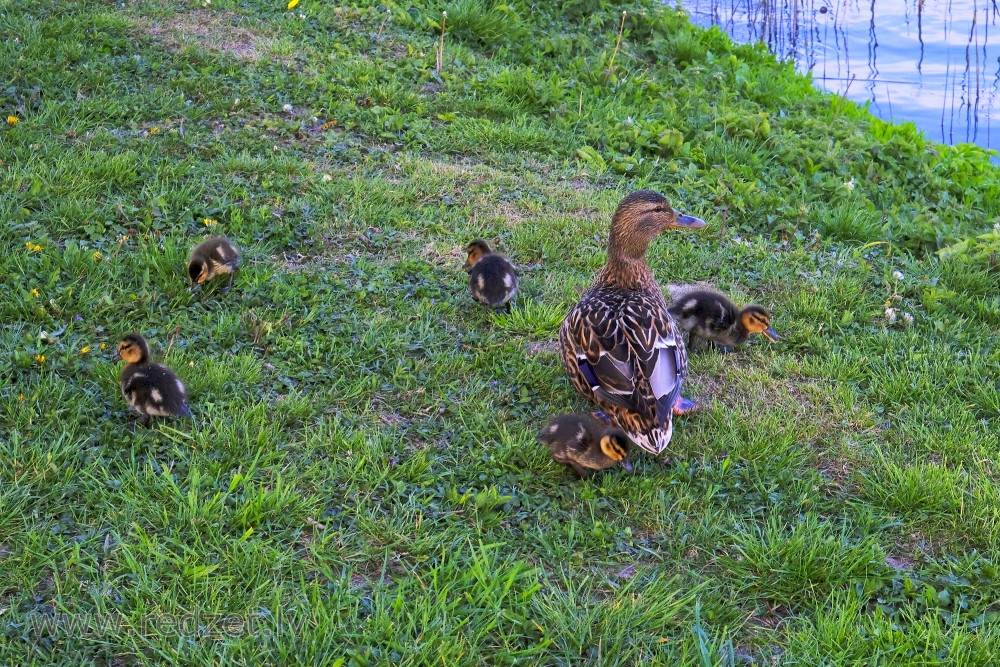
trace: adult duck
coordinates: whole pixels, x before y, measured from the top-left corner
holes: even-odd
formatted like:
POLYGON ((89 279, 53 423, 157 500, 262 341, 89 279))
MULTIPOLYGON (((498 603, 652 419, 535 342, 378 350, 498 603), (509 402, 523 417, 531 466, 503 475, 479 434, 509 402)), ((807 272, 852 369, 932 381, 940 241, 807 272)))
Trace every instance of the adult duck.
POLYGON ((637 446, 655 455, 664 451, 671 440, 673 416, 697 407, 681 397, 681 390, 687 369, 687 358, 681 334, 669 313, 661 290, 646 260, 647 247, 655 237, 669 229, 696 229, 705 226, 704 220, 677 212, 662 194, 649 190, 639 190, 629 194, 620 202, 612 219, 606 264, 599 272, 594 283, 563 321, 558 335, 563 364, 575 389, 604 412, 614 425, 626 432, 637 446))

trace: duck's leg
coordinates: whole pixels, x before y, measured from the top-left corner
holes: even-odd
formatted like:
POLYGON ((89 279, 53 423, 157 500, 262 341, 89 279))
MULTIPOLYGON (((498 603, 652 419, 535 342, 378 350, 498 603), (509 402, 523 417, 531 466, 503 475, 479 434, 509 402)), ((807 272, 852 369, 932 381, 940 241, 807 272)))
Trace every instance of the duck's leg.
POLYGON ((232 288, 234 280, 235 275, 235 271, 231 271, 229 274, 229 278, 227 284, 222 290, 222 292, 228 292, 232 288))
POLYGON ((590 475, 592 471, 588 469, 581 466, 575 462, 571 461, 570 465, 576 473, 580 479, 587 479, 590 475))
POLYGON ((679 396, 672 410, 674 415, 682 415, 697 411, 702 407, 696 402, 696 401, 679 396))
POLYGON ((595 410, 590 413, 592 417, 603 423, 607 425, 612 425, 611 419, 603 412, 600 410, 595 410))

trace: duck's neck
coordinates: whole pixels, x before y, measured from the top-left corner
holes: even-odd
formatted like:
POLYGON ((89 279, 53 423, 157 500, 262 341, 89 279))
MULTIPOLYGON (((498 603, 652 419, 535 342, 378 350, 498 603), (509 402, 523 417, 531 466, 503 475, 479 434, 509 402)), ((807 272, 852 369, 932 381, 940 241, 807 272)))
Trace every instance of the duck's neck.
POLYGON ((631 257, 618 253, 609 252, 608 260, 604 267, 598 272, 596 283, 598 285, 617 289, 638 290, 645 290, 660 293, 660 288, 644 256, 636 257, 631 257))

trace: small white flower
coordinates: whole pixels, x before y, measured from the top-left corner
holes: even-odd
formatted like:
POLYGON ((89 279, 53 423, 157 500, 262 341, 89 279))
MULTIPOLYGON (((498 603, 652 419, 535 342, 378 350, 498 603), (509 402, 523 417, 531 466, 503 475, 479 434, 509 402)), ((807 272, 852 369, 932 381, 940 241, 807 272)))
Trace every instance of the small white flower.
POLYGON ((328 182, 332 181, 332 176, 329 174, 323 174, 322 179, 323 182, 328 182))
POLYGON ((293 110, 293 106, 290 104, 285 103, 282 108, 285 113, 291 113, 293 110))
POLYGON ((898 281, 902 281, 904 279, 904 275, 901 271, 897 270, 895 270, 892 274, 893 278, 894 278, 898 281))
POLYGON ((902 312, 902 318, 904 322, 907 326, 911 326, 914 322, 914 318, 911 314, 907 312, 902 312))
POLYGON ((853 177, 849 181, 844 183, 844 187, 848 190, 853 190, 855 187, 855 181, 853 177))
POLYGON ((899 310, 896 308, 890 307, 885 310, 885 315, 887 320, 889 324, 895 324, 899 310))
POLYGON ((233 106, 237 106, 240 104, 241 100, 241 99, 237 97, 237 98, 234 99, 233 106))

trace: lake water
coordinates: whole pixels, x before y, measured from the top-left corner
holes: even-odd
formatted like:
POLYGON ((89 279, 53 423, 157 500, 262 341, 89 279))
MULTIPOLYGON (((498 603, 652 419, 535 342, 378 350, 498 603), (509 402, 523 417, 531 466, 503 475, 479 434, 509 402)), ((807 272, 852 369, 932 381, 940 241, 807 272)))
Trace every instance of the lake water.
POLYGON ((859 102, 870 102, 870 110, 882 119, 914 122, 931 139, 950 144, 968 142, 1000 150, 1000 11, 997 0, 870 0, 860 3, 849 0, 680 0, 694 22, 701 25, 717 24, 738 42, 763 41, 778 57, 795 59, 799 71, 812 71, 814 84, 859 102))

